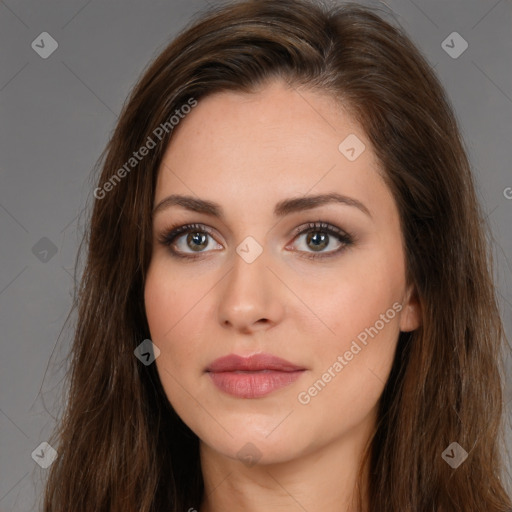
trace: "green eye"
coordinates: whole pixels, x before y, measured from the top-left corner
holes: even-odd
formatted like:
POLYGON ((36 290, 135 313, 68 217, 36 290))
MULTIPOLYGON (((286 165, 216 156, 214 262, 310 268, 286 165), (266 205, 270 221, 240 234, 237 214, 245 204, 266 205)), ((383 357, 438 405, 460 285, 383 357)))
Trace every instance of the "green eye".
MULTIPOLYGON (((312 259, 317 258, 324 258, 334 256, 353 243, 353 237, 334 225, 319 221, 302 225, 294 230, 294 242, 305 235, 305 243, 302 248, 292 250, 304 257, 312 259)), ((194 259, 205 253, 211 252, 211 248, 207 250, 211 245, 216 245, 215 250, 223 249, 222 245, 215 242, 211 228, 202 224, 188 224, 171 228, 159 237, 159 242, 170 249, 172 254, 178 257, 194 259)))
POLYGON ((304 257, 309 258, 316 258, 329 257, 337 254, 345 248, 353 243, 352 237, 335 226, 324 222, 319 221, 307 224, 307 227, 302 226, 296 229, 296 240, 305 235, 305 244, 306 249, 298 249, 297 252, 304 253, 304 257), (337 245, 333 249, 325 251, 324 249, 331 247, 333 244, 333 238, 337 245))

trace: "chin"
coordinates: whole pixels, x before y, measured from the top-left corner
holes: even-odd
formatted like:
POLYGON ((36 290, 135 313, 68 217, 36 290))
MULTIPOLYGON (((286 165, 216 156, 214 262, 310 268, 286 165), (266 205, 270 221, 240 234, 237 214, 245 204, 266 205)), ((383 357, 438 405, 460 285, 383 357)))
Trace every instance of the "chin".
POLYGON ((304 436, 303 429, 292 433, 281 425, 275 428, 283 418, 274 422, 274 432, 265 425, 265 429, 253 424, 254 428, 247 427, 248 419, 244 428, 227 428, 228 432, 232 433, 232 437, 223 431, 223 436, 212 436, 210 428, 204 432, 196 432, 201 441, 207 449, 211 449, 228 458, 239 460, 248 466, 275 464, 288 462, 307 452, 307 448, 311 445, 304 436))

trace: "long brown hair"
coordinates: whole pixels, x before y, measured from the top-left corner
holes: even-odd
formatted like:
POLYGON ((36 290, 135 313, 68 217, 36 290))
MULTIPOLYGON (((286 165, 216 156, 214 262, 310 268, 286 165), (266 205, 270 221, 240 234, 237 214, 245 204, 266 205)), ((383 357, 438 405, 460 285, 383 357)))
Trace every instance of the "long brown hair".
POLYGON ((512 505, 502 480, 505 470, 501 456, 503 406, 500 349, 505 341, 492 277, 492 258, 470 168, 452 109, 434 72, 403 31, 374 11, 351 3, 329 8, 304 0, 250 0, 211 8, 172 41, 145 71, 125 105, 113 135, 99 161, 102 169, 86 240, 88 252, 76 299, 77 320, 69 376, 69 401, 53 438, 59 456, 51 467, 44 502, 44 512, 124 511, 156 512, 198 509, 204 492, 196 436, 174 412, 162 388, 155 365, 145 366, 134 355, 134 350, 149 334, 143 299, 145 277, 152 254, 152 208, 157 172, 166 146, 172 138, 171 117, 185 105, 221 90, 255 92, 271 78, 282 78, 292 87, 303 87, 331 94, 356 118, 371 141, 399 210, 406 254, 408 282, 415 284, 422 311, 422 326, 414 332, 400 334, 394 365, 380 401, 378 423, 365 460, 369 465, 369 511, 374 512, 506 512, 512 505), (442 453, 454 441, 468 452, 468 459, 455 470, 443 460, 442 453), (155 143, 146 156, 127 166, 134 153, 150 139, 155 143))

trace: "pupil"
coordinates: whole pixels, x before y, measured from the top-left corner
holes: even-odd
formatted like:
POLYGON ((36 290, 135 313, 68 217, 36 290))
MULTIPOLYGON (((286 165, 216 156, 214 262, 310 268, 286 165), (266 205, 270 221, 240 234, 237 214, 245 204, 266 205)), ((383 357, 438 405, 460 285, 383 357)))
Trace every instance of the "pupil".
POLYGON ((196 232, 197 233, 190 233, 187 237, 187 243, 192 242, 196 246, 190 246, 190 244, 189 243, 189 247, 195 251, 198 250, 205 248, 207 245, 207 238, 205 234, 196 232))
POLYGON ((311 247, 315 250, 324 249, 327 245, 327 240, 328 236, 324 233, 314 232, 312 232, 308 234, 307 239, 307 243, 308 243, 312 241, 314 245, 311 247))

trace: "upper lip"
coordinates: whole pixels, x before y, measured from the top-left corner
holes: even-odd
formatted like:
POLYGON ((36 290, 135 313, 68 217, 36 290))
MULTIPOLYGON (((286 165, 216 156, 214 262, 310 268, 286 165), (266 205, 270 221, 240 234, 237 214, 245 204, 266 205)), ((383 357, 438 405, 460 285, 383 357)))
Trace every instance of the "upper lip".
POLYGON ((218 358, 211 363, 206 369, 207 372, 221 372, 244 371, 255 371, 270 370, 288 372, 296 371, 305 369, 279 357, 264 353, 260 353, 244 357, 236 354, 232 354, 218 358))

